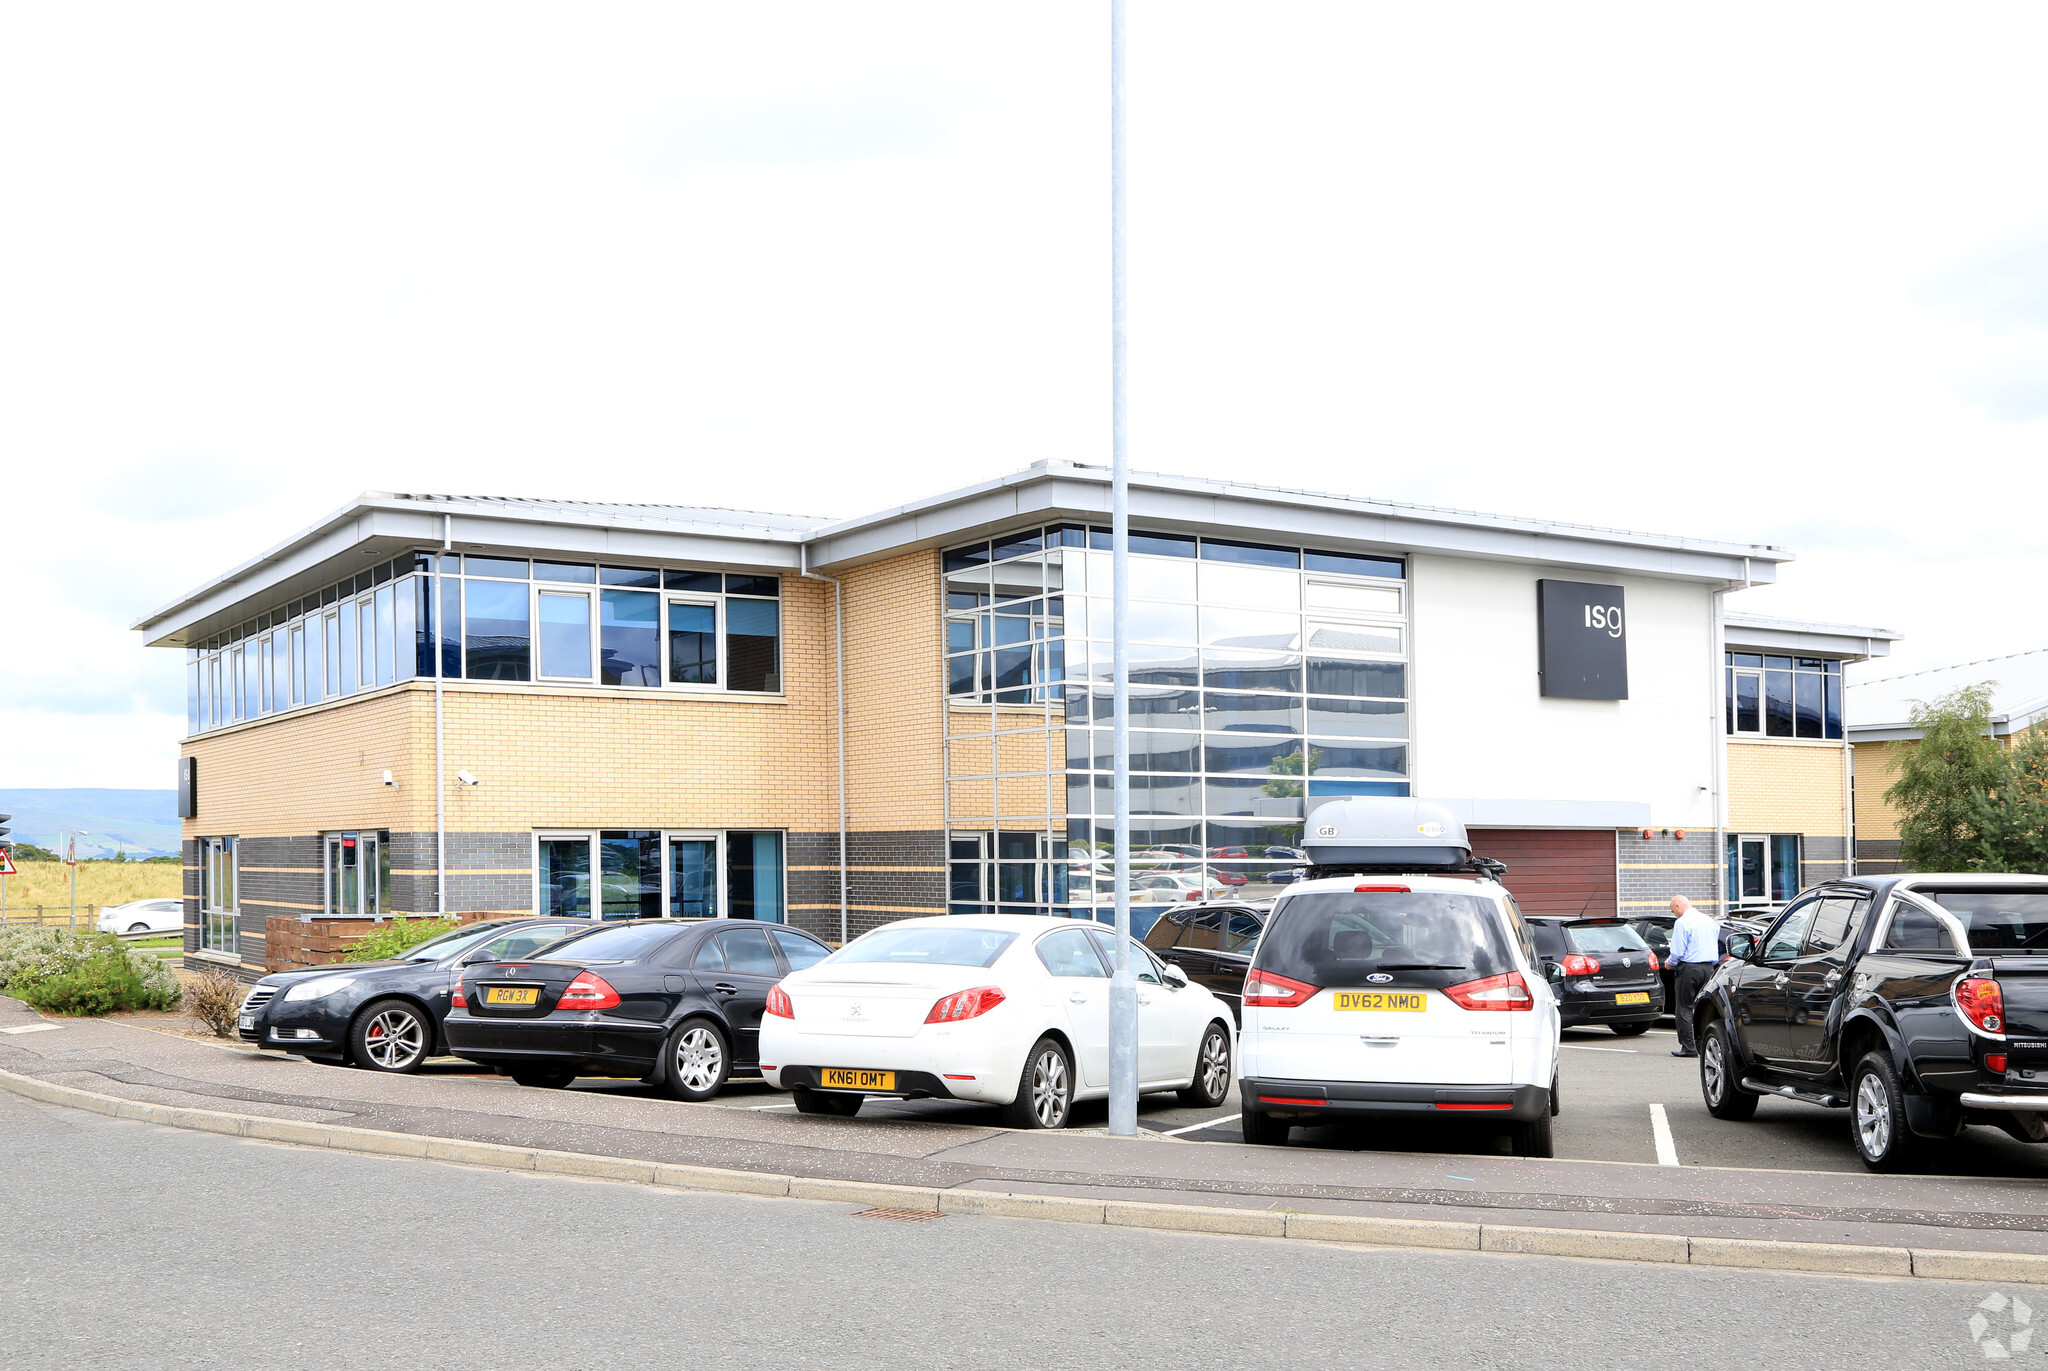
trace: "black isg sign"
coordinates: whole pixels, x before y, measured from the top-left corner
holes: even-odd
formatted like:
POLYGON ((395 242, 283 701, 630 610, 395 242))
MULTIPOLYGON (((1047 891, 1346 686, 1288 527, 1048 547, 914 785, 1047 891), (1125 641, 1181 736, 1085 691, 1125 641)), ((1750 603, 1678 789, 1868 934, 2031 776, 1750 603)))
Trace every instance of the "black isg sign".
POLYGON ((1538 581, 1539 671, 1542 696, 1578 699, 1619 700, 1628 698, 1626 632, 1623 587, 1544 579, 1538 581))

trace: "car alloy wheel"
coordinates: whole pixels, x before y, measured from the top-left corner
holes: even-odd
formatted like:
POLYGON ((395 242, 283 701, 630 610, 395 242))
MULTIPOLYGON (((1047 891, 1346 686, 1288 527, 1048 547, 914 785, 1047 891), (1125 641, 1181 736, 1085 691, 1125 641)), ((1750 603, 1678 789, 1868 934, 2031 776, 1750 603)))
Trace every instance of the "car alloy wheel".
POLYGON ((401 1071, 417 1062, 425 1053, 426 1027, 414 1011, 395 1006, 381 1011, 371 1017, 363 1033, 363 1048, 376 1067, 389 1071, 401 1071))
POLYGON ((1200 1062, 1199 1079, 1204 1092, 1211 1096, 1220 1097, 1227 1086, 1229 1078, 1229 1053, 1226 1035, 1221 1027, 1212 1025, 1204 1039, 1200 1062))
POLYGON ((1031 1108, 1040 1128, 1057 1129, 1063 1127, 1070 1106, 1071 1086, 1066 1059, 1056 1046, 1046 1044, 1032 1063, 1029 1078, 1031 1108))
POLYGON ((685 1029, 677 1038, 673 1063, 674 1078, 685 1088, 693 1092, 710 1091, 721 1081, 725 1067, 724 1044, 718 1033, 707 1025, 699 1024, 685 1029))
POLYGON ((1724 1100, 1728 1084, 1728 1070, 1722 1038, 1719 1034, 1710 1034, 1705 1044, 1701 1068, 1703 1086, 1709 1102, 1717 1104, 1724 1100))
POLYGON ((1854 1104, 1854 1121, 1859 1143, 1866 1158, 1884 1158, 1891 1147, 1892 1124, 1890 1105, 1882 1081, 1875 1072, 1865 1072, 1858 1082, 1854 1104))

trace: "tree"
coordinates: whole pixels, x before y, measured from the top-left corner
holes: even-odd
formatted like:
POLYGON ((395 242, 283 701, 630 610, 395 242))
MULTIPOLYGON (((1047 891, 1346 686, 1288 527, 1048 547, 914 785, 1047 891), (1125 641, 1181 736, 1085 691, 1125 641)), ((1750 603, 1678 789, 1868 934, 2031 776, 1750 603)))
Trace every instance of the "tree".
MULTIPOLYGON (((1323 754, 1321 749, 1298 749, 1269 762, 1268 772, 1278 777, 1301 776, 1306 772, 1313 773, 1320 764, 1323 754)), ((1264 782, 1262 792, 1269 797, 1284 798, 1300 798, 1304 795, 1303 782, 1296 780, 1275 779, 1264 782)))
POLYGON ((1984 796, 1972 820, 1978 834, 1979 860, 1974 869, 2004 872, 2048 873, 2048 727, 2038 725, 2022 732, 2002 755, 2002 774, 1993 793, 1984 796))
POLYGON ((1991 682, 1961 688, 1931 703, 1915 701, 1911 721, 1923 735, 1918 743, 1904 750, 1897 779, 1883 796, 1900 814, 1901 858, 1908 870, 1955 871, 1978 869, 1985 857, 1980 826, 2004 776, 2005 760, 1991 735, 1991 682))
POLYGON ((57 862, 62 860, 57 852, 26 842, 18 842, 12 846, 12 856, 17 861, 42 862, 57 862))

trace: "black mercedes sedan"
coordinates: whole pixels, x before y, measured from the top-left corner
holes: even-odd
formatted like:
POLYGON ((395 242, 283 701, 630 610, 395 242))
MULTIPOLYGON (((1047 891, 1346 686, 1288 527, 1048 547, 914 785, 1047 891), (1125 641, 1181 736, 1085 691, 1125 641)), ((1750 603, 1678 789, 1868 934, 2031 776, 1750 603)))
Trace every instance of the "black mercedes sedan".
POLYGON ((1658 958, 1635 928, 1615 917, 1581 918, 1542 916, 1525 917, 1541 961, 1559 968, 1551 983, 1560 1009, 1563 1028, 1605 1024, 1620 1036, 1643 1034, 1665 1010, 1666 996, 1658 958))
POLYGON ((771 990, 786 974, 822 961, 832 949, 807 933, 780 925, 739 920, 663 919, 612 923, 549 947, 539 956, 468 967, 445 1025, 452 1054, 496 1069, 523 1085, 562 1089, 579 1076, 638 1078, 689 1102, 711 1099, 731 1076, 758 1074, 760 1024, 771 990))
POLYGON ((1145 934, 1145 945, 1164 961, 1181 968, 1192 982, 1204 986, 1230 1007, 1233 1017, 1242 1023, 1242 986, 1272 906, 1272 901, 1240 903, 1216 903, 1169 909, 1145 934))
POLYGON ((375 1071, 413 1073, 426 1058, 446 1052, 442 1024, 460 968, 471 962, 527 957, 551 943, 592 926, 588 920, 519 918, 471 923, 408 950, 400 959, 338 964, 266 975, 251 988, 238 1013, 238 1037, 261 1048, 296 1054, 316 1061, 347 1062, 375 1071))

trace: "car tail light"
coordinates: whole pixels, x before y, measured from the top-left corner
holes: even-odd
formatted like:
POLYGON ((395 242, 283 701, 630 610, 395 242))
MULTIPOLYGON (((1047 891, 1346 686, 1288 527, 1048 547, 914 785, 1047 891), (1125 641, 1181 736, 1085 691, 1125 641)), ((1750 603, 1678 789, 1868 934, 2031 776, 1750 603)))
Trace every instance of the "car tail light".
POLYGON ((2007 1055, 2002 1053, 1985 1054, 1983 1063, 1986 1070, 1995 1073, 2003 1074, 2007 1068, 2007 1055))
POLYGON ((1245 1007, 1262 1007, 1285 1008, 1299 1007, 1316 994, 1319 988, 1269 971, 1254 969, 1248 973, 1243 987, 1242 1002, 1245 1007))
POLYGON ((1517 971, 1445 987, 1443 993, 1465 1010, 1524 1011, 1533 1009, 1534 1000, 1522 976, 1517 971))
POLYGON ((1600 961, 1594 956, 1573 953, 1566 955, 1561 962, 1566 975, 1597 975, 1601 969, 1600 961))
POLYGON ((1647 955, 1647 968, 1652 972, 1658 972, 1662 968, 1658 956, 1654 951, 1650 951, 1647 955))
POLYGON ((1186 899, 1190 901, 1199 901, 1203 893, 1198 890, 1187 892, 1186 899))
POLYGON ((1404 885, 1384 885, 1362 884, 1354 887, 1354 893, 1412 893, 1411 888, 1404 885))
POLYGON ((768 1015, 794 1020, 793 1005, 785 990, 778 985, 771 988, 768 995, 765 1010, 768 1015))
POLYGON ((961 1021, 977 1017, 993 1009, 1005 1001, 1006 997, 1003 991, 994 986, 985 986, 961 991, 937 1000, 924 1021, 929 1024, 961 1021))
POLYGON ((457 976, 452 983, 451 996, 451 1008, 467 1008, 467 1002, 461 978, 457 976))
POLYGON ((621 1003, 619 995, 606 981, 588 970, 576 976, 562 993, 557 1005, 557 1009, 602 1009, 614 1007, 621 1003))
POLYGON ((1954 1001, 1963 1018, 1975 1028, 1988 1033, 1999 1033, 2003 1026, 2002 992, 1997 981, 1986 977, 1964 977, 1956 982, 1953 989, 1954 1001))

